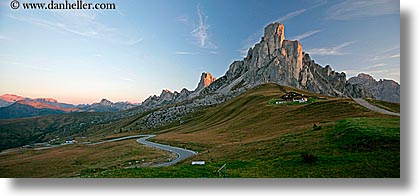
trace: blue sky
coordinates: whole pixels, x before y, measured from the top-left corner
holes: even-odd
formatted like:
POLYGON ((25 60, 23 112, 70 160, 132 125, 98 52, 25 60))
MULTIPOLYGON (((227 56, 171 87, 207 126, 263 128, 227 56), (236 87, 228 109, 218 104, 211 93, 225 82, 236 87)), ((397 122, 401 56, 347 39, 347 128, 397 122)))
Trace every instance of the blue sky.
MULTIPOLYGON (((205 1, 181 0, 156 0, 150 1, 126 0, 122 1, 114 0, 118 10, 87 10, 82 11, 68 10, 51 11, 43 10, 13 10, 9 8, 9 1, 0 1, 0 74, 0 94, 11 93, 32 97, 53 97, 63 102, 76 103, 88 103, 97 102, 102 98, 107 98, 113 101, 123 101, 140 102, 152 94, 159 94, 162 89, 179 90, 183 88, 194 89, 198 82, 201 72, 209 72, 214 76, 219 77, 223 75, 234 60, 241 60, 248 49, 261 39, 265 25, 275 21, 282 22, 285 26, 286 39, 298 39, 302 43, 304 51, 308 52, 315 61, 324 66, 329 64, 338 72, 344 71, 350 77, 362 72, 369 73, 378 79, 385 78, 400 81, 400 30, 399 1, 391 0, 314 0, 265 1, 255 0, 209 0, 205 1)), ((86 2, 112 2, 109 0, 91 0, 86 2)), ((28 2, 50 2, 45 0, 32 0, 28 2)))

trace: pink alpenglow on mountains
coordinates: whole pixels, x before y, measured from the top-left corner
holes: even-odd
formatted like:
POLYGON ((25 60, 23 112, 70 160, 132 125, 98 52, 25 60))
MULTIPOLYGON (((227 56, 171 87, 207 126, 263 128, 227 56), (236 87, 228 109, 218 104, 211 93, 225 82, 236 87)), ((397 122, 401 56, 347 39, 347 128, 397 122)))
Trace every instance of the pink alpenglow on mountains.
POLYGON ((195 90, 196 92, 207 87, 217 79, 218 78, 213 77, 210 73, 203 72, 201 76, 200 81, 196 89, 195 90))

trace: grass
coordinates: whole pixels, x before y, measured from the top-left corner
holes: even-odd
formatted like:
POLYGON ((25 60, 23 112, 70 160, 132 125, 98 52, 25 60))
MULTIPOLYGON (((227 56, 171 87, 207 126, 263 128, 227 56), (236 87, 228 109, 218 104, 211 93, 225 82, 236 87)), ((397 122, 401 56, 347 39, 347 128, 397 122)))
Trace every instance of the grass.
POLYGON ((245 146, 255 150, 243 150, 238 152, 238 157, 226 156, 218 160, 208 160, 205 166, 191 166, 188 161, 173 167, 159 168, 149 168, 102 170, 98 172, 86 171, 82 172, 82 177, 143 177, 147 178, 164 177, 202 177, 206 178, 229 177, 233 178, 242 177, 248 177, 315 178, 330 177, 343 178, 398 178, 400 174, 399 151, 399 118, 390 119, 382 118, 351 118, 337 121, 318 131, 308 130, 302 132, 284 135, 274 139, 261 142, 250 143, 245 146), (226 163, 226 169, 219 174, 216 170, 226 163), (314 157, 313 161, 307 162, 302 155, 314 157), (360 137, 369 142, 359 142, 360 137), (352 130, 358 130, 358 134, 354 134, 352 130), (373 141, 374 147, 368 143, 373 141), (358 148, 353 148, 355 143, 358 148))
POLYGON ((369 103, 378 107, 392 112, 399 113, 400 113, 400 103, 396 103, 384 101, 371 99, 366 99, 369 103))
POLYGON ((168 158, 175 156, 166 152, 143 146, 132 140, 123 141, 103 144, 95 146, 77 145, 72 145, 56 148, 44 150, 22 150, 18 152, 0 155, 0 177, 13 177, 15 178, 24 177, 79 177, 82 170, 95 171, 95 168, 112 169, 129 167, 146 165, 158 162, 166 162, 168 158))
MULTIPOLYGON (((190 114, 183 118, 184 124, 175 123, 153 130, 148 130, 144 132, 158 134, 153 140, 162 143, 192 149, 200 153, 171 167, 156 168, 150 167, 133 168, 127 163, 144 159, 148 162, 157 162, 166 160, 170 155, 161 151, 143 147, 131 140, 106 144, 93 148, 87 148, 83 146, 68 146, 42 151, 27 151, 20 153, 0 155, 0 171, 3 177, 169 177, 202 177, 206 178, 227 177, 294 177, 364 177, 368 178, 399 177, 400 172, 399 131, 399 118, 373 112, 359 105, 352 100, 327 97, 308 104, 286 105, 279 107, 266 104, 271 100, 276 98, 291 90, 312 97, 323 96, 273 84, 267 84, 252 89, 236 98, 214 107, 206 108, 190 114), (203 166, 190 165, 193 160, 202 160, 207 163, 203 166), (226 169, 219 174, 217 170, 226 163, 226 169)), ((109 131, 121 126, 133 124, 137 117, 132 118, 108 125, 109 130, 92 131, 89 135, 94 136, 85 139, 98 140, 139 133, 134 132, 105 135, 109 131)))
MULTIPOLYGON (((100 173, 85 173, 84 177, 219 177, 215 169, 227 163, 226 177, 399 177, 399 118, 372 112, 349 99, 341 99, 329 98, 308 104, 290 105, 285 105, 281 107, 274 107, 267 105, 268 101, 280 96, 287 91, 298 91, 294 89, 270 84, 257 87, 234 99, 218 106, 205 109, 191 114, 184 118, 185 123, 159 131, 155 141, 196 150, 200 154, 175 166, 166 168, 117 169, 104 171, 100 173), (204 166, 193 166, 189 164, 194 160, 203 160, 208 163, 204 166), (313 156, 315 161, 305 162, 303 155, 313 156), (374 142, 372 146, 362 144, 367 142, 374 142), (343 128, 349 128, 343 133, 343 128), (358 130, 357 134, 351 131, 358 130), (364 139, 359 143, 360 138, 364 139)), ((306 93, 310 96, 318 97, 319 95, 306 93)))

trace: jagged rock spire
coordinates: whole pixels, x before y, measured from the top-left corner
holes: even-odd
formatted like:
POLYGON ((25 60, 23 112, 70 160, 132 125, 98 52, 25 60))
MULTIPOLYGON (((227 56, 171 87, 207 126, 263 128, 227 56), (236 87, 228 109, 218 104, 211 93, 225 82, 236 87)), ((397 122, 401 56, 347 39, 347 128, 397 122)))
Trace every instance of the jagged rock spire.
POLYGON ((203 72, 201 75, 199 83, 197 87, 194 91, 197 92, 208 86, 217 79, 214 77, 209 73, 203 72))

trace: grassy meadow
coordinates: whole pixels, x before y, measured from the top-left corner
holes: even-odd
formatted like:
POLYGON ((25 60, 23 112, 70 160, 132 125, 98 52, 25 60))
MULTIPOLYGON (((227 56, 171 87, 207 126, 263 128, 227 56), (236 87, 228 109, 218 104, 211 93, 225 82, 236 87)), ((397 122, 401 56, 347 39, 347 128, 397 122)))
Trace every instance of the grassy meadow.
MULTIPOLYGON (((106 144, 93 148, 82 146, 66 146, 41 152, 30 151, 12 154, 0 155, 0 166, 3 177, 11 176, 64 177, 199 177, 207 178, 226 177, 257 177, 294 178, 298 177, 381 178, 385 177, 398 178, 400 174, 400 118, 373 112, 359 105, 350 99, 333 98, 273 84, 266 84, 253 89, 238 97, 217 106, 206 108, 190 114, 183 119, 184 124, 173 123, 160 129, 143 131, 144 132, 133 131, 116 135, 108 133, 106 137, 110 138, 139 133, 153 133, 157 135, 152 141, 190 149, 200 153, 171 167, 156 168, 141 164, 136 167, 127 166, 127 161, 144 159, 149 163, 163 161, 172 155, 161 151, 139 145, 132 140, 106 144), (272 105, 268 103, 291 90, 317 99, 313 102, 301 104, 272 105), (205 160, 206 166, 192 166, 191 161, 205 160), (72 152, 78 150, 72 159, 68 158, 72 152), (218 171, 223 164, 227 164, 225 168, 218 171)), ((138 118, 133 117, 109 126, 128 128, 134 124, 138 118)), ((90 139, 95 140, 106 135, 106 129, 99 132, 92 132, 90 139)), ((387 107, 400 107, 390 102, 387 107)))

